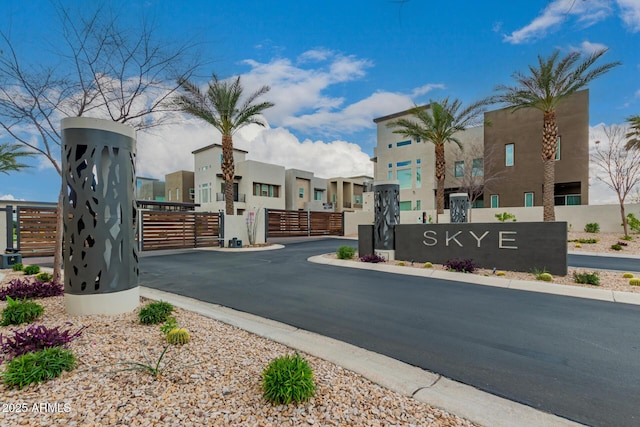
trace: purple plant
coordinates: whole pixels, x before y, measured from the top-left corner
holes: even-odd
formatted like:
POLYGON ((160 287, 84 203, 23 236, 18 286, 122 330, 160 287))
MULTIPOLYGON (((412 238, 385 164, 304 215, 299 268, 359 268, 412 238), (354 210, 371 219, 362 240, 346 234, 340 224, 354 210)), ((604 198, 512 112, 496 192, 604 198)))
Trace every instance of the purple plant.
MULTIPOLYGON (((65 347, 73 340, 79 337, 87 326, 85 326, 72 333, 70 329, 61 330, 60 327, 50 328, 43 325, 31 325, 23 330, 12 330, 13 336, 4 336, 0 333, 0 362, 7 361, 30 352, 36 352, 46 348, 57 347, 65 347)), ((71 326, 71 323, 66 324, 71 326)))
POLYGON ((386 260, 384 257, 374 253, 372 254, 365 255, 359 258, 361 262, 376 263, 386 262, 386 260))
POLYGON ((6 296, 17 299, 43 298, 63 295, 64 291, 62 284, 54 281, 52 282, 43 282, 37 279, 32 281, 28 278, 15 278, 9 282, 8 286, 0 290, 0 300, 6 300, 6 296))
POLYGON ((617 244, 621 246, 628 246, 628 243, 623 241, 618 241, 617 244))
POLYGON ((462 260, 458 259, 454 259, 452 260, 448 260, 444 265, 445 269, 454 271, 459 272, 468 273, 472 273, 479 268, 477 264, 476 265, 472 259, 466 259, 462 260))

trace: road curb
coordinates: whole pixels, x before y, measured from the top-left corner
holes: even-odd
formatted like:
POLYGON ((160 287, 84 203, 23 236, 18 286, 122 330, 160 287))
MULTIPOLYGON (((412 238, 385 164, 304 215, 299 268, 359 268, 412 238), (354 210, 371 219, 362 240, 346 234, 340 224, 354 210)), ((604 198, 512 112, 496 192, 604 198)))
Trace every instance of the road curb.
POLYGON ((537 410, 531 407, 504 399, 400 361, 356 346, 282 323, 215 304, 206 303, 192 298, 140 286, 140 295, 146 298, 166 301, 176 306, 231 325, 267 339, 320 358, 354 372, 390 390, 442 409, 480 424, 488 426, 507 427, 517 425, 523 427, 541 427, 578 426, 582 425, 557 416, 537 410))

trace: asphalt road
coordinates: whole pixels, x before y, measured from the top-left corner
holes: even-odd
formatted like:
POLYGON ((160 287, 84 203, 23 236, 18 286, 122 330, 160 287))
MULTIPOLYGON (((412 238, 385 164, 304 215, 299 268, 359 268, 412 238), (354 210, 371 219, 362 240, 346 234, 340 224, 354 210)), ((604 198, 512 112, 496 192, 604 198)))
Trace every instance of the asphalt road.
POLYGON ((640 307, 636 306, 466 284, 457 282, 327 266, 306 262, 308 256, 335 251, 342 243, 353 245, 353 241, 328 239, 288 244, 284 250, 234 253, 207 251, 196 251, 160 256, 145 256, 140 259, 141 285, 192 297, 265 317, 354 344, 507 398, 584 424, 596 426, 640 426, 640 307))

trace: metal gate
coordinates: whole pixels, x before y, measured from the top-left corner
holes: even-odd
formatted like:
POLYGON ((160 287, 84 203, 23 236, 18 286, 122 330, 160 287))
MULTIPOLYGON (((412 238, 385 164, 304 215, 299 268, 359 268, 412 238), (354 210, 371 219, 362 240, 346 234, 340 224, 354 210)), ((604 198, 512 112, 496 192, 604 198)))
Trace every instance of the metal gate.
POLYGON ((286 210, 279 210, 267 209, 267 237, 311 236, 332 235, 343 235, 344 229, 343 213, 329 212, 298 211, 286 210))
POLYGON ((140 218, 141 224, 139 231, 139 237, 142 251, 151 250, 192 248, 219 246, 220 214, 214 213, 181 212, 161 211, 142 211, 140 218))

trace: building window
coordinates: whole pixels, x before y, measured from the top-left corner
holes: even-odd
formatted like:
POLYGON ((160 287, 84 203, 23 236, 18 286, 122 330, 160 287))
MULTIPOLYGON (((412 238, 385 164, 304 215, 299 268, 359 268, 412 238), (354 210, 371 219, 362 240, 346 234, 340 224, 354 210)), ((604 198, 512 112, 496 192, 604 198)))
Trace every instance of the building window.
POLYGON ((178 187, 176 190, 176 201, 180 201, 180 191, 178 187))
POLYGON ((391 164, 390 162, 388 165, 388 168, 392 168, 393 166, 392 162, 391 164))
POLYGON ((172 193, 170 189, 168 192, 168 201, 172 201, 172 193))
POLYGON ((410 201, 403 201, 399 203, 400 211, 411 211, 412 209, 412 202, 410 201))
POLYGON ((421 167, 416 167, 416 188, 421 188, 421 167))
POLYGON ((464 176, 464 161, 456 161, 454 167, 454 175, 456 178, 460 178, 464 176))
POLYGON ((323 190, 314 190, 314 200, 319 201, 323 200, 323 190))
POLYGON ((393 145, 392 144, 388 144, 388 148, 391 149, 393 145))
POLYGON ((418 143, 422 142, 421 141, 421 138, 417 138, 416 141, 418 143))
POLYGON ((190 188, 189 191, 189 196, 190 200, 194 200, 195 198, 195 190, 194 188, 190 188))
POLYGON ((559 135, 557 138, 556 152, 555 159, 557 161, 561 159, 561 138, 559 135))
POLYGON ((411 189, 412 187, 412 176, 411 172, 412 172, 411 168, 408 168, 404 169, 398 169, 396 172, 396 178, 399 182, 400 189, 411 189))
POLYGON ((491 195, 491 208, 498 208, 499 206, 499 196, 497 195, 491 195))
POLYGON ((472 170, 472 176, 474 177, 479 176, 483 176, 483 158, 476 158, 478 159, 473 159, 472 170))
POLYGON ((400 167, 409 166, 411 165, 411 160, 406 161, 398 162, 396 164, 396 167, 400 167))
POLYGON ((405 140, 407 141, 403 141, 396 143, 396 145, 397 147, 406 146, 411 144, 411 140, 405 140))
POLYGON ((421 210, 421 200, 416 200, 416 210, 421 210))
POLYGON ((534 193, 532 192, 526 192, 524 196, 524 206, 527 207, 533 207, 534 205, 534 193))
POLYGON ((554 198, 554 204, 558 206, 571 205, 580 205, 581 203, 581 195, 575 194, 573 195, 556 195, 554 198))
POLYGON ((354 204, 362 204, 362 195, 355 195, 353 196, 354 204))
POLYGON ((211 199, 211 189, 207 183, 205 183, 199 185, 199 193, 200 203, 208 203, 211 199))
POLYGON ((416 164, 421 164, 421 159, 416 159, 416 164))
POLYGON ((509 144, 505 145, 505 166, 513 166, 514 164, 514 144, 509 144))
POLYGON ((392 171, 388 171, 388 179, 389 181, 393 180, 393 173, 392 171))
POLYGON ((253 196, 279 198, 279 186, 270 184, 256 183, 254 181, 253 196))
POLYGON ((223 154, 220 154, 220 164, 224 163, 223 162, 223 154))
POLYGON ((300 199, 304 198, 304 188, 299 188, 299 198, 302 198, 300 199))
POLYGON ((332 198, 333 203, 337 203, 337 194, 334 194, 333 193, 332 198))

